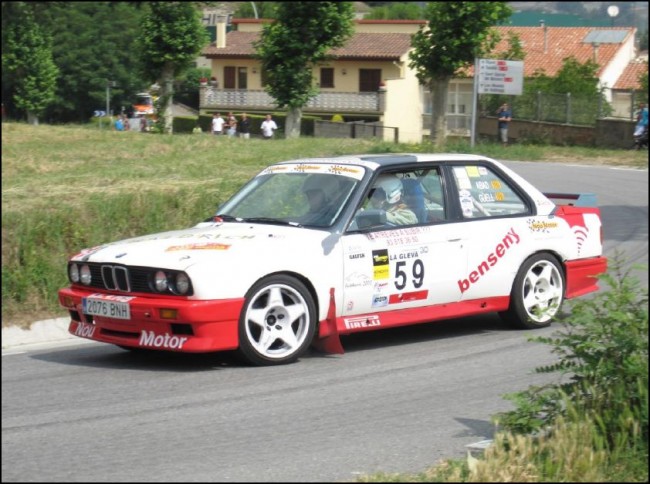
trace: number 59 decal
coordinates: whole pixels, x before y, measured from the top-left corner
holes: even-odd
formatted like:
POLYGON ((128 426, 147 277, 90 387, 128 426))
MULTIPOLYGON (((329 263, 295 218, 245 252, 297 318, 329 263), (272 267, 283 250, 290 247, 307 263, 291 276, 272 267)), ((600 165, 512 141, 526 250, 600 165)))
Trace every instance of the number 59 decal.
POLYGON ((409 270, 406 261, 397 261, 395 269, 395 279, 394 283, 397 290, 401 290, 406 287, 410 277, 412 277, 411 282, 415 288, 419 288, 423 285, 424 279, 424 264, 421 259, 414 259, 412 265, 409 270))

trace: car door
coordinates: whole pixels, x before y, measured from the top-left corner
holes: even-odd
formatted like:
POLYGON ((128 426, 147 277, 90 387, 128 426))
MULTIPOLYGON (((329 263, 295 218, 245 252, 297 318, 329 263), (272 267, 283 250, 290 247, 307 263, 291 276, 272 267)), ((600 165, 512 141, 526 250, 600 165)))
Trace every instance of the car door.
POLYGON ((395 173, 403 180, 415 179, 423 186, 428 217, 413 224, 389 227, 381 226, 359 230, 353 226, 342 237, 344 280, 342 314, 348 316, 398 310, 457 301, 460 295, 457 286, 457 274, 465 270, 467 257, 463 225, 446 220, 446 212, 439 167, 407 171, 395 173), (436 185, 440 193, 436 194, 436 185))

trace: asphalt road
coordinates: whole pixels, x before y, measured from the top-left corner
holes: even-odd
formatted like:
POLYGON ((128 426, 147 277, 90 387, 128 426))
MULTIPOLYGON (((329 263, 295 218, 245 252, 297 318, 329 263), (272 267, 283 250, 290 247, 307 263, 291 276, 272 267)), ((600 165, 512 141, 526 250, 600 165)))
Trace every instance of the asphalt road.
MULTIPOLYGON (((376 472, 419 472, 443 459, 464 457, 467 445, 491 437, 494 430, 489 417, 512 406, 502 395, 551 379, 550 375, 535 375, 533 368, 554 361, 548 346, 527 341, 528 335, 550 335, 553 327, 534 332, 509 330, 493 315, 343 337, 346 354, 333 356, 312 353, 294 365, 255 369, 239 365, 228 355, 186 355, 136 356, 113 346, 84 342, 2 354, 2 482, 135 481, 301 482, 354 480, 358 475, 376 472)), ((596 192, 604 221, 607 256, 622 250, 628 263, 648 263, 648 171, 521 162, 509 164, 543 190, 596 192)))

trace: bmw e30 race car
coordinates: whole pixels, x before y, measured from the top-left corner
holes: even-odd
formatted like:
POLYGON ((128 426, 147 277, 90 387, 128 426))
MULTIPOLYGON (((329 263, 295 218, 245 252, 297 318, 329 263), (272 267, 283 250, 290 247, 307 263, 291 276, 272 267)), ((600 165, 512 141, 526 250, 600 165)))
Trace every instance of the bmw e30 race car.
POLYGON ((217 209, 216 214, 190 228, 142 236, 82 250, 68 261, 69 287, 59 290, 59 303, 70 312, 69 333, 129 349, 153 349, 180 352, 210 352, 235 349, 250 365, 272 365, 294 362, 312 345, 325 352, 344 353, 338 335, 494 312, 516 327, 533 329, 549 325, 564 300, 597 291, 597 276, 607 270, 607 260, 602 254, 602 226, 593 194, 544 194, 500 162, 482 156, 453 154, 386 154, 291 160, 268 166, 217 209))

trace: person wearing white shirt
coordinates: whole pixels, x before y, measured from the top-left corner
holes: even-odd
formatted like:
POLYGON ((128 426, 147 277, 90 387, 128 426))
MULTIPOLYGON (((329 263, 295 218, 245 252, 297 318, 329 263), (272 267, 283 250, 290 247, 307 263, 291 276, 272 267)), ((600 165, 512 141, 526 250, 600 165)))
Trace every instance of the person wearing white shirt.
POLYGON ((223 127, 225 122, 223 118, 221 117, 220 113, 215 113, 213 114, 212 125, 212 133, 215 135, 219 135, 223 134, 223 127))
POLYGON ((264 139, 273 139, 274 131, 278 129, 277 125, 270 114, 266 114, 266 120, 261 123, 261 128, 262 134, 264 139))

